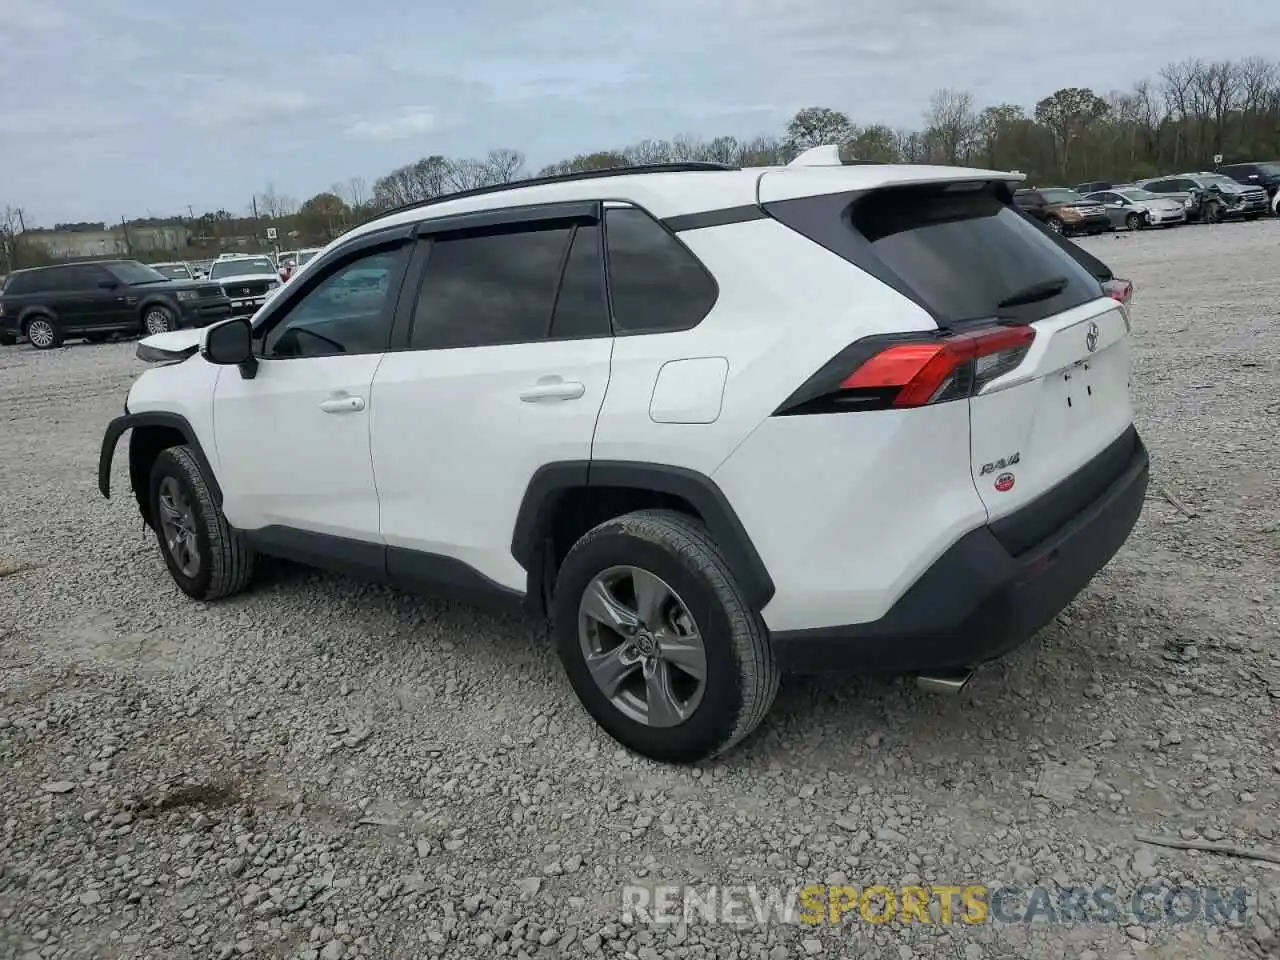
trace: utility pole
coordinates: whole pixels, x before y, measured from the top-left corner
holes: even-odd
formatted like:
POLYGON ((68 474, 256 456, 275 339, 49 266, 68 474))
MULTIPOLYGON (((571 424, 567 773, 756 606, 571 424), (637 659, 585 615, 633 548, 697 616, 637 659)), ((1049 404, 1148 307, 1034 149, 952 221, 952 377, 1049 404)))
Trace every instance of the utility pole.
POLYGON ((121 222, 126 252, 129 257, 133 257, 133 252, 130 239, 126 218, 122 215, 121 222))

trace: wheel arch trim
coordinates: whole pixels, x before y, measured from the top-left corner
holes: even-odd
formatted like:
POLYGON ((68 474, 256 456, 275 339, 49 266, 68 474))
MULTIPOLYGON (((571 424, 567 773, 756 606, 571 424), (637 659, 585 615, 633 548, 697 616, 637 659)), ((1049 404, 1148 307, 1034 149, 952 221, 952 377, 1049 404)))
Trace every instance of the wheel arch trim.
POLYGON ((529 572, 531 585, 541 583, 545 558, 542 546, 550 533, 554 516, 566 496, 576 490, 599 488, 632 488, 675 496, 687 501, 703 519, 752 606, 759 611, 772 599, 776 588, 764 563, 728 499, 712 479, 697 471, 672 465, 626 461, 583 460, 549 463, 537 469, 528 484, 517 515, 511 546, 512 556, 529 572))
MULTIPOLYGON (((222 491, 210 463, 196 434, 189 421, 180 414, 162 411, 148 411, 136 413, 127 413, 114 419, 107 425, 102 442, 98 472, 99 490, 104 498, 110 498, 110 474, 115 451, 120 437, 128 430, 150 427, 163 427, 176 430, 190 447, 207 479, 214 502, 220 507, 222 503, 222 491)), ((131 457, 131 477, 136 495, 144 496, 138 493, 138 478, 132 476, 133 466, 131 457)))

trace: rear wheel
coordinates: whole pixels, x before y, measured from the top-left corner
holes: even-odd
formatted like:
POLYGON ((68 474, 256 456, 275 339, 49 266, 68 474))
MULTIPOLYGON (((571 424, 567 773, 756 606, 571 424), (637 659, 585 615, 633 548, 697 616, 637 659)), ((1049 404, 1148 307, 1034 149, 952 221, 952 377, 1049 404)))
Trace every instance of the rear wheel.
POLYGON ((1131 231, 1137 231, 1143 226, 1143 218, 1138 213, 1130 213, 1125 220, 1126 228, 1131 231))
POLYGON ((1060 235, 1064 233, 1064 225, 1062 221, 1056 217, 1049 217, 1046 221, 1046 225, 1051 231, 1060 235))
POLYGON ((216 503, 197 459, 188 446, 168 447, 158 455, 151 469, 149 491, 150 516, 164 560, 175 582, 184 593, 198 600, 215 600, 238 592, 248 585, 253 573, 254 555, 240 533, 230 526, 216 503))
POLYGON ((570 551, 559 571, 553 603, 553 622, 559 656, 582 705, 611 737, 635 752, 660 762, 693 763, 734 747, 761 722, 777 693, 779 674, 762 620, 749 606, 714 541, 699 520, 671 511, 645 510, 610 520, 584 535, 570 551))
POLYGON ((29 320, 25 326, 25 333, 31 345, 37 349, 51 349, 61 346, 63 339, 63 335, 55 321, 48 317, 40 316, 29 320))

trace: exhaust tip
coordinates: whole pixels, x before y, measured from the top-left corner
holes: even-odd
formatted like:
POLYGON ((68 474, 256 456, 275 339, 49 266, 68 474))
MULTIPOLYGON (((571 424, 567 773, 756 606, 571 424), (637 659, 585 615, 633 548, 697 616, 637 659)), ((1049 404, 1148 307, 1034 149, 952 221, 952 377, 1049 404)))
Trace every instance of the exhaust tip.
POLYGON ((950 674, 922 675, 916 676, 916 685, 920 690, 930 693, 951 696, 958 695, 965 687, 973 676, 972 671, 950 674))

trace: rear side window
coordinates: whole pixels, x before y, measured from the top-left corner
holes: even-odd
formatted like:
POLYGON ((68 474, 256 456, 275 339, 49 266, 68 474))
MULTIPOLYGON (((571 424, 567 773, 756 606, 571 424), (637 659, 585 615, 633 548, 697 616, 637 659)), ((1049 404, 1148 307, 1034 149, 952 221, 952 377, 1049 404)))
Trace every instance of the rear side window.
POLYGON ((1032 322, 1103 296, 1099 283, 1084 264, 1089 261, 1068 250, 1072 242, 1054 237, 990 190, 909 187, 877 191, 866 195, 836 195, 805 198, 768 205, 768 212, 786 225, 850 261, 927 309, 941 327, 953 327, 988 320, 997 315, 1032 322), (1030 301, 1001 306, 1011 298, 1030 301), (1045 295, 1045 286, 1058 288, 1045 295))
POLYGON ((882 190, 855 202, 851 210, 851 224, 869 244, 871 254, 914 295, 944 326, 988 319, 995 313, 1032 322, 1100 297, 1100 285, 1078 262, 1064 252, 1040 230, 987 190, 956 192, 933 189, 882 190), (1005 306, 1001 303, 1041 283, 1062 280, 1061 291, 1034 302, 1005 306))
POLYGON ((550 329, 562 264, 573 227, 565 227, 440 238, 432 242, 415 307, 410 349, 443 349, 523 343, 545 339, 550 329))
POLYGON ((659 223, 643 211, 635 208, 613 208, 606 211, 606 237, 609 286, 615 330, 617 334, 656 333, 688 329, 698 324, 712 308, 719 294, 714 280, 692 253, 659 223))
POLYGON ((4 287, 4 293, 8 295, 18 295, 40 293, 53 291, 64 287, 63 276, 67 268, 51 268, 24 273, 20 273, 10 276, 4 287))

